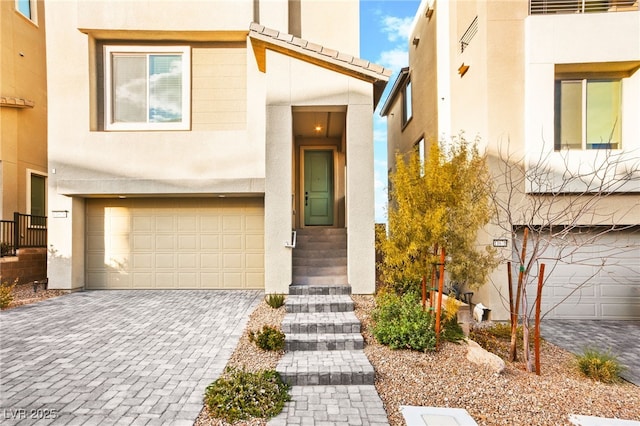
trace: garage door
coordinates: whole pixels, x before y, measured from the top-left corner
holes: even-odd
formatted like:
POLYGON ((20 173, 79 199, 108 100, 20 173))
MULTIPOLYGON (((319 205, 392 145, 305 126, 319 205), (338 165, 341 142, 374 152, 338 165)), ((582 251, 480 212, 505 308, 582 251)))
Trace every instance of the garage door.
MULTIPOLYGON (((587 237, 578 233, 562 241, 557 241, 545 254, 545 259, 547 280, 544 287, 542 302, 543 312, 553 309, 545 318, 568 319, 640 319, 640 233, 622 232, 605 234, 596 244, 584 245, 580 242, 587 237), (556 263, 553 259, 561 250, 564 261, 556 263)), ((535 295, 535 286, 528 286, 530 307, 535 295)))
POLYGON ((216 198, 212 199, 88 199, 86 205, 86 288, 91 289, 260 289, 264 288, 264 205, 262 199, 216 198))

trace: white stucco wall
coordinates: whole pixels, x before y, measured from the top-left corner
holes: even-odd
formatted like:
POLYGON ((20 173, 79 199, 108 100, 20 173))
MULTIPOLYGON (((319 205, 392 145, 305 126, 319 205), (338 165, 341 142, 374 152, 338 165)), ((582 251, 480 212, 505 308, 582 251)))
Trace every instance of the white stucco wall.
MULTIPOLYGON (((585 71, 604 72, 611 68, 610 63, 629 63, 629 65, 618 65, 615 69, 633 68, 633 63, 640 64, 640 12, 631 12, 529 16, 525 22, 525 142, 528 165, 537 163, 548 154, 551 167, 558 171, 556 184, 560 186, 563 173, 567 165, 572 172, 585 172, 598 170, 604 157, 603 150, 572 150, 569 154, 569 165, 565 159, 567 151, 554 152, 554 88, 556 65, 582 67, 585 71)), ((622 125, 622 150, 612 150, 616 153, 630 153, 629 157, 621 162, 631 165, 640 146, 640 141, 637 137, 640 132, 640 72, 636 71, 630 76, 622 79, 623 100, 621 121, 622 125)), ((628 184, 624 189, 630 191, 640 191, 640 184, 636 182, 628 184)), ((528 187, 529 191, 538 191, 533 187, 528 187)), ((584 189, 576 186, 572 190, 584 189)))

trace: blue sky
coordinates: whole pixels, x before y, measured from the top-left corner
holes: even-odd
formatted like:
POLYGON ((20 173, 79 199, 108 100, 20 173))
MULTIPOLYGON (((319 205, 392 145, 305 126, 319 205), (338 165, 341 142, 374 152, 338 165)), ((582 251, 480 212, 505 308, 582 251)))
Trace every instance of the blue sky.
POLYGON ((408 38, 411 25, 420 3, 420 0, 360 0, 360 57, 393 70, 394 72, 374 114, 374 148, 376 203, 376 223, 386 222, 387 153, 386 136, 386 118, 380 117, 379 112, 400 69, 408 65, 408 38))

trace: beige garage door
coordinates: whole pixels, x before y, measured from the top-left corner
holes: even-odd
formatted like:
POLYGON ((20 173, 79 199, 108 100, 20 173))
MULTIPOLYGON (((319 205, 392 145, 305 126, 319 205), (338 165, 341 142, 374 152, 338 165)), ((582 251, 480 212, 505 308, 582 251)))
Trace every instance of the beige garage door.
POLYGON ((91 289, 189 289, 212 288, 237 289, 264 289, 264 205, 262 199, 222 198, 208 199, 131 199, 88 199, 86 211, 86 288, 91 289))

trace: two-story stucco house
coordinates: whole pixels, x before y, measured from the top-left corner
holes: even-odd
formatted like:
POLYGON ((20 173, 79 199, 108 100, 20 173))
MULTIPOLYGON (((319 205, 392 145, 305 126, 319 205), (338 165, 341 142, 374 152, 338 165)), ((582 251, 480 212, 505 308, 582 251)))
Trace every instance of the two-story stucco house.
POLYGON ((49 287, 65 289, 263 289, 269 293, 287 293, 294 271, 295 236, 291 231, 334 229, 345 235, 343 277, 357 294, 374 291, 373 112, 391 72, 358 57, 359 48, 359 4, 357 0, 323 1, 300 0, 166 1, 159 2, 71 0, 47 3, 47 57, 49 81, 49 287))
MULTIPOLYGON (((542 300, 542 311, 550 311, 546 318, 640 319, 640 183, 637 175, 625 175, 625 170, 637 172, 640 149, 640 15, 636 0, 584 0, 450 1, 424 0, 415 17, 409 42, 409 66, 401 71, 381 111, 388 121, 388 159, 391 167, 396 153, 415 149, 428 153, 425 145, 463 133, 467 140, 479 139, 480 149, 487 154, 489 167, 496 178, 499 198, 513 197, 513 212, 535 218, 528 222, 514 222, 513 230, 494 224, 485 229, 477 244, 501 246, 502 259, 518 261, 511 248, 511 233, 521 234, 524 225, 542 224, 571 230, 563 242, 549 241, 550 246, 562 247, 566 257, 548 267, 542 300), (511 193, 500 192, 501 166, 512 165, 522 179, 511 193), (586 200, 601 189, 606 188, 590 214, 556 213, 577 208, 576 197, 586 200), (540 223, 531 212, 517 212, 538 200, 555 196, 554 212, 539 212, 540 223), (615 225, 625 230, 607 233, 595 242, 582 245, 580 233, 611 229, 615 225), (602 171, 605 156, 614 156, 617 166, 615 174, 602 171), (543 173, 540 179, 525 177, 543 173), (559 221, 547 220, 555 214, 559 221)), ((509 317, 507 269, 504 261, 472 300, 490 307, 492 319, 505 320, 509 317)), ((548 259, 560 258, 560 254, 548 252, 548 259)), ((528 289, 535 299, 536 287, 528 289)))
POLYGON ((45 23, 44 2, 32 0, 0 1, 0 220, 0 272, 3 282, 12 282, 17 277, 19 284, 46 278, 46 223, 47 151, 47 87, 45 41, 45 23))

